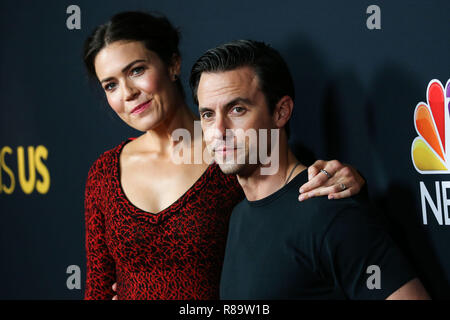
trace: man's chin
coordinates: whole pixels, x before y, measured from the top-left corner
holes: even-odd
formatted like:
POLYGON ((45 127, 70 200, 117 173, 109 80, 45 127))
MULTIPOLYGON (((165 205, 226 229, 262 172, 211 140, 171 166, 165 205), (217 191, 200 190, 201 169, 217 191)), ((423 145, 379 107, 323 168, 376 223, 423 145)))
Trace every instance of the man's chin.
POLYGON ((222 163, 218 163, 218 164, 220 168, 223 173, 229 175, 234 174, 236 175, 243 171, 245 169, 245 165, 243 164, 234 164, 222 163))

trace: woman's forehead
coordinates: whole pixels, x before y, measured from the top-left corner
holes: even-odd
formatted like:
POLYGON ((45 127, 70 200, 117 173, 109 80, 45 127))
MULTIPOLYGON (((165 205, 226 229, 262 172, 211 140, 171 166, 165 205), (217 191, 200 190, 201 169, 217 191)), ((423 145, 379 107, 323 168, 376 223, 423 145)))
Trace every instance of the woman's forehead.
POLYGON ((157 60, 157 55, 145 47, 142 42, 134 41, 133 42, 117 41, 108 45, 99 51, 94 61, 95 70, 99 79, 109 74, 114 73, 121 72, 123 68, 133 61, 138 60, 145 60, 148 62, 157 60))

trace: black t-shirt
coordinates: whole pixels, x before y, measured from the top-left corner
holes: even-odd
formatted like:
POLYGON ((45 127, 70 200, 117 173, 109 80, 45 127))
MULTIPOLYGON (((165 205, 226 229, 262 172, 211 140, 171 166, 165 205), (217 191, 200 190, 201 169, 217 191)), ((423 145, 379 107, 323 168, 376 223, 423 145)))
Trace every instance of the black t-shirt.
POLYGON ((403 285, 417 276, 413 270, 382 226, 369 216, 364 206, 353 198, 330 200, 326 197, 320 197, 298 202, 298 188, 307 181, 307 171, 305 170, 278 191, 263 199, 256 201, 243 200, 234 209, 231 217, 225 257, 221 278, 221 299, 384 299, 403 285))

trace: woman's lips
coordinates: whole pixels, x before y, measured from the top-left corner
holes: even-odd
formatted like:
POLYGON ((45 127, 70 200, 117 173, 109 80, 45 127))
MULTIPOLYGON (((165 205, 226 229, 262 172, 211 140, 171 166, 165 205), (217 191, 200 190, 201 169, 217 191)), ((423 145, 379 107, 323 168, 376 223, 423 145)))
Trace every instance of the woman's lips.
POLYGON ((150 100, 146 102, 139 105, 132 109, 131 114, 138 114, 142 112, 147 109, 150 105, 152 100, 150 100))

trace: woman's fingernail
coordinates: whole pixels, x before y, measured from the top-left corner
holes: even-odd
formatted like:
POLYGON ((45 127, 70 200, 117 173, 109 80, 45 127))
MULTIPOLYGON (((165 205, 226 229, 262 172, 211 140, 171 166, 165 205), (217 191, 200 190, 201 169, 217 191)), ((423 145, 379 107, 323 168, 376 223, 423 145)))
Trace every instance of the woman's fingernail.
POLYGON ((303 193, 304 191, 304 189, 302 188, 300 188, 300 193, 303 193))

